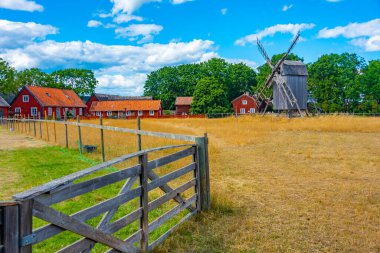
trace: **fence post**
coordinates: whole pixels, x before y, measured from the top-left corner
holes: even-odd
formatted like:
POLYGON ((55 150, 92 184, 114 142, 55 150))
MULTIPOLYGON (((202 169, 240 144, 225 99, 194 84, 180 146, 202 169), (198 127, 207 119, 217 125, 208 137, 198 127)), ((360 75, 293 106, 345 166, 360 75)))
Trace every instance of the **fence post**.
MULTIPOLYGON (((102 161, 105 162, 105 158, 104 145, 104 135, 103 128, 101 128, 100 131, 101 145, 102 161)), ((103 117, 101 113, 100 118, 100 126, 103 127, 103 117)))
POLYGON ((203 211, 209 210, 211 202, 210 193, 209 167, 208 154, 208 140, 207 133, 205 133, 204 137, 197 137, 196 139, 196 143, 198 147, 199 170, 200 184, 200 191, 199 193, 201 209, 203 211))
MULTIPOLYGON (((22 240, 23 238, 24 237, 32 234, 32 216, 33 218, 32 212, 33 204, 33 200, 29 200, 23 201, 19 206, 19 231, 20 241, 24 243, 27 243, 26 241, 22 240)), ((30 245, 20 247, 20 253, 31 253, 32 251, 32 245, 33 244, 29 244, 30 242, 28 242, 28 244, 30 245)))
POLYGON ((67 119, 67 115, 65 110, 64 112, 64 116, 65 132, 65 143, 67 149, 68 147, 68 132, 67 119))
POLYGON ((6 252, 19 253, 19 207, 17 202, 9 201, 11 202, 0 202, 0 220, 3 222, 0 225, 0 240, 2 240, 1 244, 3 244, 3 252, 8 253, 6 252))
POLYGON ((41 119, 41 115, 39 115, 39 125, 40 139, 42 139, 42 126, 41 119))
POLYGON ((47 139, 48 143, 49 141, 49 132, 48 127, 48 123, 47 119, 48 121, 47 113, 45 110, 45 119, 44 117, 46 125, 47 139))
POLYGON ((54 137, 54 142, 56 143, 57 142, 56 137, 56 125, 55 120, 56 122, 56 116, 54 111, 53 113, 53 117, 54 123, 53 123, 54 137))
POLYGON ((34 129, 34 135, 36 138, 36 123, 35 119, 33 119, 34 129))
POLYGON ((30 134, 31 130, 30 121, 30 117, 28 113, 28 134, 30 134))
MULTIPOLYGON (((142 150, 141 141, 141 135, 139 134, 137 134, 137 143, 138 151, 141 151, 142 150)), ((137 130, 141 130, 141 120, 139 116, 137 118, 137 130)))
POLYGON ((143 153, 143 154, 139 156, 139 162, 141 165, 140 183, 142 190, 142 192, 140 198, 140 206, 142 209, 142 215, 140 219, 140 228, 142 231, 142 236, 140 242, 141 251, 146 252, 148 251, 149 243, 149 228, 148 223, 149 225, 148 216, 149 211, 148 208, 148 155, 147 153, 143 153))
POLYGON ((78 143, 79 141, 78 145, 80 154, 82 154, 82 141, 81 128, 79 124, 80 124, 80 117, 78 114, 77 118, 78 128, 78 143))

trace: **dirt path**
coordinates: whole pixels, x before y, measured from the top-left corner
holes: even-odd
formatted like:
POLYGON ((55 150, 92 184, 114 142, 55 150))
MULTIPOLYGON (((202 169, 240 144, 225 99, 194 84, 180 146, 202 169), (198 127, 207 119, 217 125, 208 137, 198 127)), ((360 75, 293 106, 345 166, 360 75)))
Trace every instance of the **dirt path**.
POLYGON ((48 145, 46 142, 38 140, 28 136, 12 133, 5 129, 0 129, 0 150, 12 150, 20 148, 42 147, 48 145))

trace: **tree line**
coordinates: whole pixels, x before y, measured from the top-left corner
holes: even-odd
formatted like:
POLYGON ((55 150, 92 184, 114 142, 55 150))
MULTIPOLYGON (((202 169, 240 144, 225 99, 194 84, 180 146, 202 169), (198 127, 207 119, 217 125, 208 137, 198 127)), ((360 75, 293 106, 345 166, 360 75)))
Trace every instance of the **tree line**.
MULTIPOLYGON (((206 62, 169 67, 165 67, 149 73, 144 88, 144 95, 163 100, 163 108, 173 110, 176 97, 181 96, 193 96, 192 113, 221 113, 232 112, 231 100, 246 92, 255 93, 256 89, 264 83, 271 70, 267 64, 260 65, 256 71, 243 63, 228 63, 224 59, 214 58, 206 62)), ((308 83, 309 101, 314 101, 316 106, 325 112, 366 112, 375 113, 380 112, 380 60, 374 60, 366 63, 364 59, 356 54, 342 53, 344 54, 330 54, 322 55, 317 61, 306 64, 309 74, 308 83)), ((294 54, 290 54, 286 59, 304 61, 304 59, 294 54)), ((277 63, 284 54, 278 54, 273 56, 271 60, 273 64, 277 63)))
POLYGON ((26 85, 48 87, 74 90, 78 95, 88 95, 94 93, 96 87, 98 82, 92 70, 69 68, 70 69, 57 70, 49 74, 49 73, 44 72, 37 68, 26 69, 21 71, 17 71, 4 60, 0 58, 0 93, 7 97, 11 97, 18 93, 19 89, 26 85))

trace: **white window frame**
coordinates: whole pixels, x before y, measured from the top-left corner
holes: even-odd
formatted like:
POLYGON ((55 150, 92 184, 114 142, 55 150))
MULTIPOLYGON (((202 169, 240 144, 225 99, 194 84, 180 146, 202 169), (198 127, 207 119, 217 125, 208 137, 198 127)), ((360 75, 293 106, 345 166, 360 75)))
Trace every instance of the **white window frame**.
POLYGON ((52 116, 52 107, 48 107, 48 116, 52 116))
POLYGON ((255 113, 255 108, 250 108, 250 112, 251 114, 255 113))
POLYGON ((15 113, 17 114, 21 114, 21 107, 15 107, 15 113))
POLYGON ((243 105, 247 105, 247 100, 242 100, 242 103, 243 105))
POLYGON ((150 110, 149 113, 150 116, 154 116, 155 115, 155 111, 154 110, 150 110))
POLYGON ((97 111, 96 113, 97 114, 95 115, 100 117, 101 116, 101 112, 97 111))
POLYGON ((127 116, 131 116, 132 115, 132 111, 127 111, 127 116))
POLYGON ((29 95, 23 95, 22 98, 22 100, 24 103, 29 102, 29 95))
POLYGON ((32 107, 30 108, 31 112, 31 116, 37 116, 38 114, 38 108, 36 107, 32 107))
POLYGON ((107 116, 109 116, 107 117, 112 116, 112 111, 107 111, 107 116))
POLYGON ((138 111, 138 116, 142 116, 143 115, 143 111, 141 110, 138 111))
POLYGON ((83 114, 83 108, 79 108, 79 115, 82 116, 83 114))
POLYGON ((240 114, 245 114, 245 108, 240 108, 240 114))

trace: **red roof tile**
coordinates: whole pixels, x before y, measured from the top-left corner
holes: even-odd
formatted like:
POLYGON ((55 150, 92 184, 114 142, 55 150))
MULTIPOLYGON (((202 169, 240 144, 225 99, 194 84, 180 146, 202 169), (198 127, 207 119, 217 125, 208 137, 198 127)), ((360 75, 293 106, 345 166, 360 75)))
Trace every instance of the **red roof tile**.
POLYGON ((34 96, 43 106, 72 107, 87 107, 84 103, 79 97, 73 90, 67 90, 55 88, 43 87, 30 86, 26 86, 26 89, 30 91, 34 96))
POLYGON ((177 97, 175 103, 175 105, 191 105, 192 101, 193 101, 193 97, 177 97))
POLYGON ((161 100, 121 100, 117 101, 96 101, 92 103, 90 110, 91 112, 100 111, 137 111, 160 110, 161 108, 161 100))

